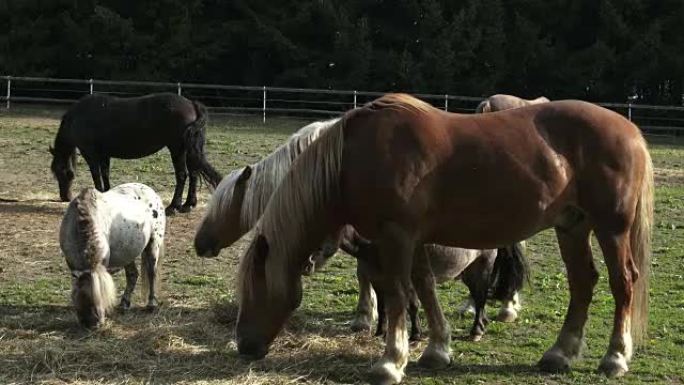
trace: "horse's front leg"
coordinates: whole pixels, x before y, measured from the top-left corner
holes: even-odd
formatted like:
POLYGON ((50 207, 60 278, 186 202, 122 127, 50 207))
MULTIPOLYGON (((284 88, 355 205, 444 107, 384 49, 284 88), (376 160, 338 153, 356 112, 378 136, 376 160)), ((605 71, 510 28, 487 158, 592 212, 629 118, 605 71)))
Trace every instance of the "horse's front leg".
POLYGON ((351 329, 354 331, 371 331, 372 323, 375 318, 376 310, 376 306, 378 314, 384 311, 376 302, 377 297, 372 287, 369 275, 368 268, 363 261, 358 261, 356 270, 357 274, 357 278, 359 285, 359 296, 354 318, 351 324, 351 329))
POLYGON ((126 287, 122 296, 120 304, 120 308, 123 310, 128 310, 131 305, 131 300, 132 294, 135 288, 139 275, 139 274, 135 261, 125 266, 126 287))
POLYGON ((186 153, 184 149, 174 147, 170 149, 175 174, 176 184, 173 197, 170 204, 167 207, 165 211, 167 216, 175 214, 176 211, 180 211, 184 186, 188 175, 186 163, 186 153))
POLYGON ((385 296, 386 304, 385 308, 388 324, 386 336, 386 345, 384 355, 372 368, 370 374, 370 382, 374 384, 396 384, 402 381, 409 356, 409 345, 406 324, 406 311, 410 287, 412 258, 415 245, 415 238, 412 233, 394 223, 385 223, 378 240, 380 265, 382 276, 382 290, 385 296))
POLYGON ((105 192, 104 186, 100 169, 100 161, 91 157, 86 157, 84 154, 84 157, 89 167, 90 172, 96 189, 101 192, 105 192))
POLYGON ((451 361, 450 353, 451 353, 450 345, 451 335, 449 326, 438 301, 435 288, 436 284, 432 270, 424 246, 421 245, 416 248, 413 261, 412 280, 415 291, 422 304, 428 320, 429 334, 429 343, 419 360, 419 365, 430 368, 439 368, 447 366, 451 361))
POLYGON ((100 169, 102 177, 103 187, 104 191, 108 191, 110 188, 110 159, 109 157, 105 157, 100 163, 100 169))

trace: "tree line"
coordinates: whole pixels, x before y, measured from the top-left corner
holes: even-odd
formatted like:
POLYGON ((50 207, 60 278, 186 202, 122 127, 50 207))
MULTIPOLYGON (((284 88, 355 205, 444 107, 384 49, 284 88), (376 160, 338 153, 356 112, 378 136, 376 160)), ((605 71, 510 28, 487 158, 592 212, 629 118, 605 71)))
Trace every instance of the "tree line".
POLYGON ((527 97, 576 98, 597 101, 626 101, 628 97, 638 98, 638 102, 681 105, 684 81, 684 2, 675 0, 278 0, 4 0, 0 0, 0 75, 203 82, 211 83, 437 93, 482 96, 502 91, 527 97))

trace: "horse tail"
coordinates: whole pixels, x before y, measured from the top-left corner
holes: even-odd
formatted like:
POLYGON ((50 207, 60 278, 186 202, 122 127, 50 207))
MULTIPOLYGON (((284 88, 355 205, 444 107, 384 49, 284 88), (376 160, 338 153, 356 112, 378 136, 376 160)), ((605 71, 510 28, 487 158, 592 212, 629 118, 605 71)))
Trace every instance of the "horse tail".
POLYGON ((92 287, 92 298, 95 304, 100 306, 107 312, 112 310, 116 301, 116 291, 113 279, 111 275, 102 263, 98 263, 91 268, 92 287))
POLYGON ((489 100, 490 99, 484 99, 476 108, 475 113, 482 113, 491 112, 491 106, 489 100))
POLYGON ((630 244, 633 262, 639 273, 638 277, 633 287, 633 298, 631 312, 631 333, 635 342, 639 343, 645 338, 648 327, 650 263, 651 253, 651 234, 653 221, 654 189, 653 164, 644 140, 643 149, 645 156, 644 173, 636 209, 636 215, 630 231, 630 244))
POLYGON ((216 188, 222 179, 221 175, 207 160, 205 155, 204 148, 206 137, 206 126, 208 119, 208 113, 206 107, 197 101, 192 101, 197 117, 195 121, 189 124, 185 132, 184 139, 187 150, 189 171, 191 172, 199 172, 200 177, 209 184, 212 188, 216 188))
POLYGON ((524 285, 529 279, 529 265, 520 242, 515 244, 498 249, 493 268, 490 280, 490 291, 492 299, 505 300, 511 298, 514 294, 522 289, 524 285))

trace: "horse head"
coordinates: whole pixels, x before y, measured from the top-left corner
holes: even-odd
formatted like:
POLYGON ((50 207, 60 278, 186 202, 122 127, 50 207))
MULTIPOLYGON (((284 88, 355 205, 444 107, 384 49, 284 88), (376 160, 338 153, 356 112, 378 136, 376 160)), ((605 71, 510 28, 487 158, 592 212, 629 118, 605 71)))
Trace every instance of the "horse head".
POLYGON ((277 278, 272 274, 267 274, 267 264, 269 259, 276 257, 270 249, 268 241, 262 233, 255 236, 240 265, 238 289, 240 293, 239 298, 240 303, 236 330, 236 338, 239 353, 247 359, 262 359, 268 352, 269 346, 283 327, 286 321, 292 313, 301 303, 302 295, 301 270, 293 269, 289 271, 279 273, 277 278), (285 290, 273 290, 273 283, 267 280, 284 280, 282 287, 285 290))
POLYGON ((70 190, 73 180, 75 176, 74 172, 75 158, 75 149, 68 151, 62 151, 50 146, 49 151, 52 156, 52 160, 50 168, 58 183, 60 195, 60 199, 65 202, 69 202, 72 198, 70 190))
POLYGON ((244 169, 232 171, 219 185, 214 193, 206 214, 196 234, 194 242, 196 253, 203 257, 216 257, 223 248, 228 247, 248 231, 243 224, 241 213, 248 180, 253 170, 247 165, 244 169))

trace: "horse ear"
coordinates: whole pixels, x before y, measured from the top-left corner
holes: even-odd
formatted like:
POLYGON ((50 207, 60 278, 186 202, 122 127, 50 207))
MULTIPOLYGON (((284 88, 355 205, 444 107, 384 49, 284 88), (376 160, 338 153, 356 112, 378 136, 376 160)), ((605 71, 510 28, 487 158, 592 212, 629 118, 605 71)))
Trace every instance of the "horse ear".
POLYGON ((268 242, 265 236, 259 233, 256 240, 255 248, 257 259, 262 264, 266 259, 269 251, 269 247, 268 242))
POLYGON ((239 177, 237 182, 243 182, 250 178, 252 173, 252 169, 249 165, 245 167, 239 177))

